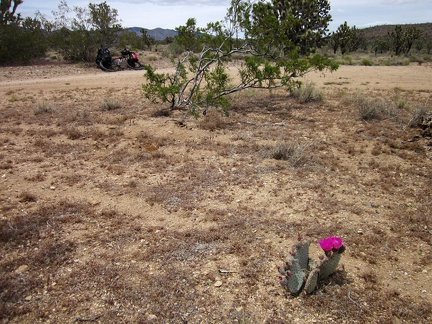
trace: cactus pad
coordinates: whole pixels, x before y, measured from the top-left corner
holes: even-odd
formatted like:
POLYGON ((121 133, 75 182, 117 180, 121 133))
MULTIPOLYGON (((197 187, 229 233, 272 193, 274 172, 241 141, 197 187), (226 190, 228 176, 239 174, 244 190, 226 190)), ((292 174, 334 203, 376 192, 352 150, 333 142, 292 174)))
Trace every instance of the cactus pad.
POLYGON ((285 263, 282 267, 278 267, 278 271, 282 275, 280 284, 284 287, 293 295, 298 295, 304 288, 305 294, 311 294, 317 287, 320 279, 325 279, 335 272, 342 255, 346 248, 342 245, 342 239, 331 235, 327 240, 332 239, 333 248, 329 250, 324 249, 326 255, 321 255, 316 263, 309 256, 309 242, 306 241, 302 242, 301 239, 293 246, 285 263))

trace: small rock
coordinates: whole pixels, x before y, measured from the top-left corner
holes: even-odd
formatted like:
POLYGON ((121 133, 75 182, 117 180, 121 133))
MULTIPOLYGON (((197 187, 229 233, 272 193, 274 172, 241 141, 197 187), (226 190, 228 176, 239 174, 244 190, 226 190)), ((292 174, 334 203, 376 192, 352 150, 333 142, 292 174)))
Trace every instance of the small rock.
POLYGON ((221 287, 222 285, 222 281, 216 281, 214 284, 215 287, 221 287))
POLYGON ((147 314, 147 319, 148 321, 152 321, 157 320, 158 317, 157 316, 153 314, 149 314, 148 316, 147 314))
POLYGON ((90 201, 90 203, 93 207, 94 206, 98 205, 102 202, 98 200, 94 200, 90 201))
POLYGON ((28 265, 24 264, 22 265, 20 265, 15 271, 15 273, 21 273, 25 272, 28 268, 28 265))

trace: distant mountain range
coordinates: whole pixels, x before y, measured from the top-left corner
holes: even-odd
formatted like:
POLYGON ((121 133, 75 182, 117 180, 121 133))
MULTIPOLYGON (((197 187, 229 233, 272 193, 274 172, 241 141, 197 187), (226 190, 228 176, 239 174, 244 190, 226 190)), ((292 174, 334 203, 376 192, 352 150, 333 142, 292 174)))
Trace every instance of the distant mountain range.
MULTIPOLYGON (((396 25, 380 25, 361 29, 360 30, 364 31, 366 37, 370 40, 385 37, 389 32, 393 31, 396 25)), ((178 33, 176 30, 159 28, 152 29, 148 29, 144 28, 148 33, 149 35, 153 37, 157 40, 163 40, 168 37, 175 37, 178 33)), ((432 37, 432 23, 423 23, 419 24, 411 24, 401 25, 404 27, 410 26, 414 26, 418 28, 423 32, 423 36, 428 37, 432 37)), ((132 27, 130 28, 126 28, 130 31, 136 32, 140 36, 142 27, 132 27)))
POLYGON ((128 31, 132 31, 140 35, 141 33, 141 29, 145 29, 147 31, 148 35, 156 39, 157 40, 163 40, 168 37, 173 37, 177 35, 178 33, 176 30, 159 28, 152 29, 148 29, 140 27, 131 27, 126 29, 130 30, 128 31))
MULTIPOLYGON (((396 24, 390 25, 379 25, 365 28, 361 29, 364 33, 368 40, 383 38, 387 36, 389 32, 395 31, 396 24)), ((398 24, 404 29, 410 27, 415 27, 419 29, 422 33, 425 38, 429 38, 432 37, 432 23, 419 23, 417 24, 398 24)))

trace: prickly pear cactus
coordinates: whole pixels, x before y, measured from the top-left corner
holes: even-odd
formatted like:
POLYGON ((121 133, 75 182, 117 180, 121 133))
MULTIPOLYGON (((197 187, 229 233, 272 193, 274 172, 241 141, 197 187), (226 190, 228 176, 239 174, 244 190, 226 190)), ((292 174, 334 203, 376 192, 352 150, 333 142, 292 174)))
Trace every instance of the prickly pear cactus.
POLYGON ((305 241, 306 242, 298 242, 293 246, 292 253, 298 261, 301 268, 303 269, 307 269, 309 264, 309 242, 305 241))
POLYGON ((287 260, 284 266, 278 268, 282 276, 281 279, 281 285, 285 287, 291 294, 295 295, 299 293, 302 289, 305 281, 306 275, 308 269, 309 255, 309 242, 297 242, 293 247, 287 260))
POLYGON ((278 266, 279 272, 282 276, 280 277, 282 286, 286 288, 291 294, 298 295, 304 289, 306 294, 312 293, 317 287, 320 280, 328 277, 335 272, 345 248, 342 244, 342 238, 333 236, 318 241, 326 254, 319 257, 319 261, 315 263, 309 256, 309 242, 299 240, 292 248, 285 264, 281 267, 278 266))
POLYGON ((304 289, 307 294, 311 294, 316 288, 318 283, 319 274, 320 272, 319 268, 314 268, 314 269, 310 271, 307 279, 305 285, 304 289))
POLYGON ((328 277, 335 272, 338 264, 341 258, 342 254, 338 253, 333 253, 331 256, 327 257, 327 256, 318 262, 318 266, 320 271, 320 279, 324 279, 328 277))

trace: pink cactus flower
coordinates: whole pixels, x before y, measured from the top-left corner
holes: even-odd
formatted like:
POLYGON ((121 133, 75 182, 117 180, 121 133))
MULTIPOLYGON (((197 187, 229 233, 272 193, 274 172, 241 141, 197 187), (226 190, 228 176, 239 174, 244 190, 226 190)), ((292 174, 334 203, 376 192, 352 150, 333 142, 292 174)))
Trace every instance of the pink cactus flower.
POLYGON ((337 237, 333 235, 332 236, 325 238, 321 239, 319 242, 319 244, 324 251, 330 251, 334 249, 336 249, 336 250, 342 247, 343 243, 343 242, 341 237, 337 237))
POLYGON ((339 249, 343 244, 342 239, 341 237, 337 237, 333 236, 333 248, 335 249, 339 249))
POLYGON ((324 238, 320 240, 319 239, 319 244, 321 248, 325 251, 331 251, 333 248, 333 238, 331 237, 327 237, 329 238, 324 238))

